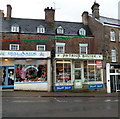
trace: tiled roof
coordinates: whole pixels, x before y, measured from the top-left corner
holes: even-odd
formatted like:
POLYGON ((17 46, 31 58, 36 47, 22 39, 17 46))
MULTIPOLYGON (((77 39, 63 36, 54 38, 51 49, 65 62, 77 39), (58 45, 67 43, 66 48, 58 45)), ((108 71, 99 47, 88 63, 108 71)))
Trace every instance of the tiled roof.
POLYGON ((11 26, 15 24, 17 24, 20 28, 20 33, 36 33, 37 30, 35 29, 39 26, 42 25, 44 26, 46 30, 45 34, 51 34, 55 35, 56 34, 56 30, 59 26, 63 26, 61 27, 63 28, 65 32, 64 35, 78 35, 78 31, 80 28, 84 28, 87 32, 87 36, 92 36, 92 34, 88 26, 85 26, 83 23, 79 22, 74 22, 60 21, 56 21, 53 23, 46 23, 45 20, 39 19, 30 19, 16 18, 12 18, 8 20, 7 19, 3 19, 2 22, 2 31, 0 31, 1 32, 11 32, 11 26))
POLYGON ((105 24, 116 25, 116 26, 120 26, 120 20, 119 19, 115 19, 106 17, 100 16, 99 21, 105 24))

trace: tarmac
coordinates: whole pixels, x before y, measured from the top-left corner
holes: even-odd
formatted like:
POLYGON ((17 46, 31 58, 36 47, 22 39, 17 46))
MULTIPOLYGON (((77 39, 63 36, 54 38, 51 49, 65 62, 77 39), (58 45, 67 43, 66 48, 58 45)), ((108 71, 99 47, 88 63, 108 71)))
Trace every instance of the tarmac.
POLYGON ((2 97, 120 97, 120 93, 118 92, 111 93, 103 92, 78 92, 80 91, 72 92, 67 91, 61 92, 51 92, 35 91, 16 91, 13 89, 3 89, 1 91, 2 93, 2 97))

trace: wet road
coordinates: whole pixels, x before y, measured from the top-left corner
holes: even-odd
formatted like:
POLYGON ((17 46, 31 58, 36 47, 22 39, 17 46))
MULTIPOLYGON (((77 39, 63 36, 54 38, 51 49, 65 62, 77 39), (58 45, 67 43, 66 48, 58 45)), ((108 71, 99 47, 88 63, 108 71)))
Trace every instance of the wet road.
POLYGON ((3 117, 118 117, 118 103, 119 101, 117 97, 3 97, 2 102, 3 105, 2 112, 3 117))

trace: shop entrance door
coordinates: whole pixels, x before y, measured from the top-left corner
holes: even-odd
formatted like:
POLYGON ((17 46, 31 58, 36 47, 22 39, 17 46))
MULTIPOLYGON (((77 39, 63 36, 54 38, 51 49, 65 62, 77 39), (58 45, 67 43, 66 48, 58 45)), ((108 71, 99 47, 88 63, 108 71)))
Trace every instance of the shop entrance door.
POLYGON ((111 92, 116 92, 120 91, 120 75, 112 75, 110 76, 111 86, 111 92))
POLYGON ((6 88, 10 88, 14 87, 14 66, 2 66, 1 68, 0 66, 0 70, 1 74, 0 73, 1 77, 0 78, 2 79, 1 82, 2 82, 1 85, 2 83, 1 87, 6 88))
POLYGON ((82 88, 82 71, 81 62, 79 61, 75 61, 74 64, 74 88, 82 88))

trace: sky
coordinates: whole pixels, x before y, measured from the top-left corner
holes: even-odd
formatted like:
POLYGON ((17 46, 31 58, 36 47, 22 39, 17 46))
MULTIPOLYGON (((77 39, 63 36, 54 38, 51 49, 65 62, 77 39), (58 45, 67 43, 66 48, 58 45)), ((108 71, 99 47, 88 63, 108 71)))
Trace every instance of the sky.
MULTIPOLYGON (((7 10, 6 5, 9 4, 12 6, 12 17, 19 18, 26 18, 39 19, 43 19, 45 18, 45 14, 44 9, 48 7, 53 7, 55 10, 55 20, 58 21, 66 21, 77 22, 81 22, 82 20, 81 16, 84 11, 88 11, 91 15, 92 12, 91 7, 93 4, 95 0, 0 0, 0 9, 5 11, 4 12, 4 13, 6 17, 6 12, 7 10)), ((118 19, 118 3, 120 0, 96 0, 97 4, 98 2, 100 6, 99 8, 101 10, 99 11, 101 16, 103 16, 118 19)))

